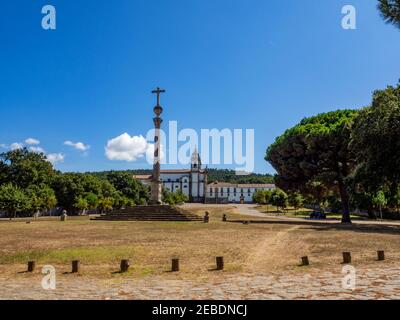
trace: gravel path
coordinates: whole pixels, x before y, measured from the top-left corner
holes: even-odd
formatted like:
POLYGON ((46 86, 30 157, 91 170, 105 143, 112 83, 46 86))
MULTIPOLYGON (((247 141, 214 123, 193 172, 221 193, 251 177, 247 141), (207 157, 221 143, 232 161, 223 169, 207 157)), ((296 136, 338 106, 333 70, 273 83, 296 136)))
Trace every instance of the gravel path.
POLYGON ((61 276, 57 279, 57 289, 48 291, 41 288, 41 275, 17 276, 8 280, 4 279, 0 280, 1 289, 0 294, 0 299, 100 299, 104 300, 113 299, 159 299, 163 300, 176 299, 208 299, 217 300, 226 299, 230 300, 239 299, 260 299, 264 300, 291 299, 400 299, 400 268, 394 267, 383 269, 378 268, 361 270, 356 272, 356 286, 354 290, 342 286, 343 276, 341 266, 333 272, 320 273, 315 270, 304 269, 300 272, 285 274, 246 274, 232 275, 221 273, 215 273, 206 280, 182 280, 176 279, 168 280, 161 278, 152 278, 136 280, 127 278, 104 280, 93 279, 75 275, 61 276))

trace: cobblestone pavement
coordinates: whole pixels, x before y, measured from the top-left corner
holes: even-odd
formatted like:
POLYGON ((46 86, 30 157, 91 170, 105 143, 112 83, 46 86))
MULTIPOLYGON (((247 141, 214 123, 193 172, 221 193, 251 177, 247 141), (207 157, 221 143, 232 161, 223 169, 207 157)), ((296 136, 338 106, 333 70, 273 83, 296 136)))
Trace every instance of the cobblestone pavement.
POLYGON ((78 275, 57 275, 57 290, 44 290, 41 286, 42 277, 39 273, 35 275, 10 275, 6 278, 0 279, 0 299, 100 299, 104 300, 119 299, 158 299, 162 300, 173 299, 207 299, 216 300, 225 299, 232 300, 237 299, 270 300, 295 299, 400 299, 400 267, 381 268, 368 268, 361 270, 357 270, 355 290, 344 288, 342 282, 344 275, 340 266, 335 272, 318 272, 318 270, 304 269, 286 274, 271 273, 267 274, 234 274, 215 272, 203 279, 189 280, 174 278, 169 279, 159 276, 155 276, 142 279, 134 279, 127 277, 104 279, 99 279, 78 275))

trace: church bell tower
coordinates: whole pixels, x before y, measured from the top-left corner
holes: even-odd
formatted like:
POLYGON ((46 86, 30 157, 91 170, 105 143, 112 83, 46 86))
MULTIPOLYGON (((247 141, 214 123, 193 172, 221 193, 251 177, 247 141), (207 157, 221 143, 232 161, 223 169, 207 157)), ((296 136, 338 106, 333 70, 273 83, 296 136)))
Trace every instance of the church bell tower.
POLYGON ((197 150, 197 147, 196 147, 191 157, 191 171, 194 172, 199 172, 201 169, 201 161, 200 156, 197 150))

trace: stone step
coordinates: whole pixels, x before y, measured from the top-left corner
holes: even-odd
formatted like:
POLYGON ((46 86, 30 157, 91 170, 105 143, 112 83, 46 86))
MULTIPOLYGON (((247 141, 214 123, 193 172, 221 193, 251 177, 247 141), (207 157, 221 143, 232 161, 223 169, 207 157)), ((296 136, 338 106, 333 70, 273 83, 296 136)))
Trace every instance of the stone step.
POLYGON ((105 214, 95 218, 92 220, 113 221, 180 221, 184 222, 197 221, 202 221, 203 219, 196 215, 179 208, 166 205, 159 206, 138 206, 115 211, 105 214))
POLYGON ((122 217, 118 216, 106 216, 102 217, 98 217, 95 219, 121 219, 119 220, 128 219, 156 219, 161 220, 159 219, 172 220, 191 220, 202 221, 202 219, 197 217, 196 218, 190 217, 169 216, 126 216, 122 217))
POLYGON ((105 218, 96 218, 92 220, 103 221, 156 221, 175 222, 199 222, 203 220, 199 219, 201 220, 187 219, 180 219, 156 218, 132 218, 118 219, 120 218, 111 219, 107 217, 103 217, 105 218))
POLYGON ((117 218, 103 217, 100 217, 92 219, 94 220, 113 221, 202 221, 202 219, 195 219, 175 218, 166 218, 162 217, 144 218, 146 217, 139 218, 135 218, 131 217, 127 218, 117 218))
POLYGON ((103 221, 158 221, 177 222, 200 222, 203 220, 199 219, 200 220, 194 219, 184 219, 164 218, 118 218, 113 218, 106 217, 102 218, 96 218, 92 220, 103 221))

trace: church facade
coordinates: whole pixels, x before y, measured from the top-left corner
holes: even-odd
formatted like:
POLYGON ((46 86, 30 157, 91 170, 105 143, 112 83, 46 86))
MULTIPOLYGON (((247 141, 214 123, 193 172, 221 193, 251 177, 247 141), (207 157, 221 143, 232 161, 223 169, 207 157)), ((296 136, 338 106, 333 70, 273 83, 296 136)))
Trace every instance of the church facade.
MULTIPOLYGON (((173 192, 180 190, 189 198, 189 202, 194 203, 207 203, 212 204, 235 203, 252 203, 253 195, 259 190, 273 190, 276 186, 272 184, 236 184, 221 182, 208 183, 208 168, 203 169, 200 157, 196 149, 191 158, 191 164, 190 169, 160 170, 160 176, 163 188, 173 192)), ((151 185, 152 175, 137 175, 133 177, 147 185, 151 185)))

